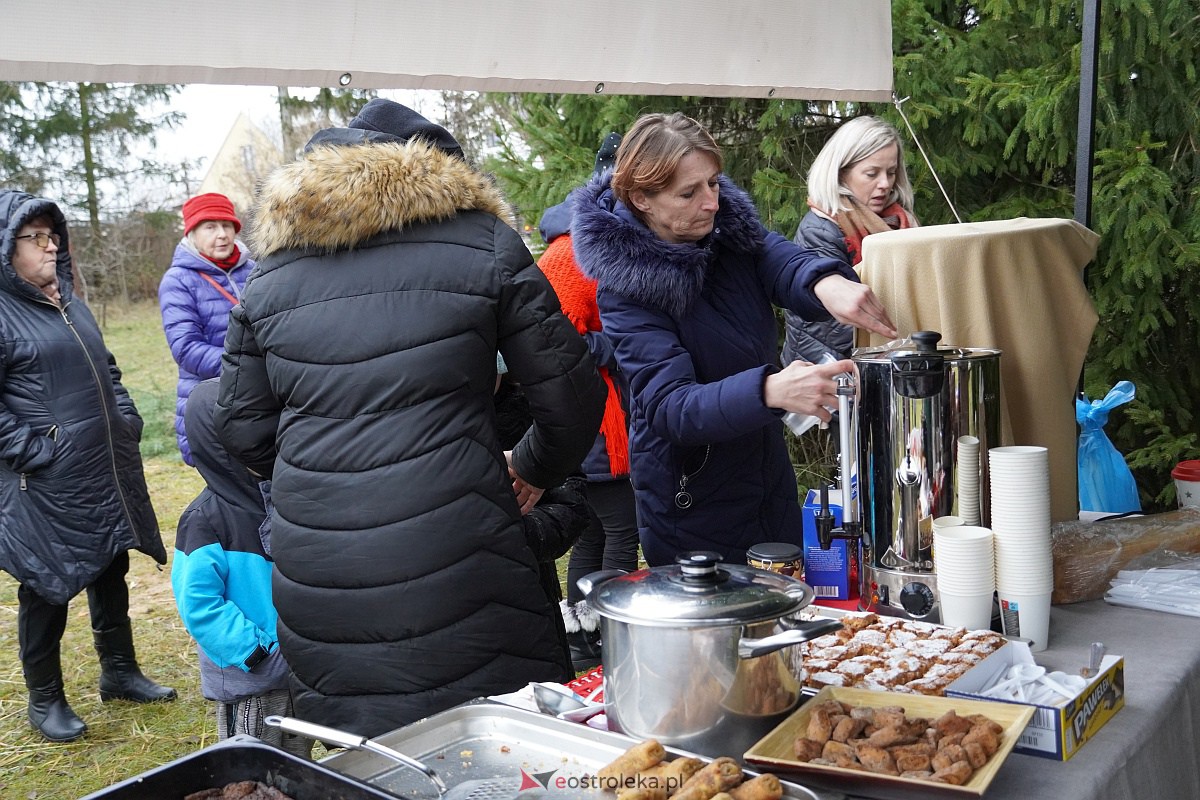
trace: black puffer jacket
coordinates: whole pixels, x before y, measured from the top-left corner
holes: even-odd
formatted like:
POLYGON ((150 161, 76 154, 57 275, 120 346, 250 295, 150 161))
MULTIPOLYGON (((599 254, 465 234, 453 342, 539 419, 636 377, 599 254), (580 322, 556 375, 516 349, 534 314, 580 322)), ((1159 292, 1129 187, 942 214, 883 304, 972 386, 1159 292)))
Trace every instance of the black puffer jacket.
POLYGON ((143 422, 120 380, 121 374, 87 305, 72 296, 68 234, 65 217, 55 203, 17 191, 0 189, 0 568, 53 604, 64 604, 107 568, 118 553, 135 547, 165 565, 166 556, 145 482, 138 446, 143 422), (25 223, 38 216, 47 216, 61 239, 56 263, 62 307, 56 307, 38 289, 18 277, 13 266, 14 237, 25 223))
POLYGON ((578 466, 597 433, 605 392, 581 338, 561 313, 554 293, 510 224, 506 205, 489 180, 460 159, 418 140, 365 144, 362 130, 318 133, 323 144, 274 174, 261 190, 251 242, 260 259, 230 320, 217 414, 218 433, 231 453, 273 481, 272 556, 281 648, 293 671, 296 713, 306 719, 374 736, 478 696, 516 690, 529 681, 558 679, 566 666, 556 640, 552 605, 540 586, 497 435, 492 401, 498 350, 530 399, 535 425, 514 451, 515 470, 534 485, 552 487, 578 466))

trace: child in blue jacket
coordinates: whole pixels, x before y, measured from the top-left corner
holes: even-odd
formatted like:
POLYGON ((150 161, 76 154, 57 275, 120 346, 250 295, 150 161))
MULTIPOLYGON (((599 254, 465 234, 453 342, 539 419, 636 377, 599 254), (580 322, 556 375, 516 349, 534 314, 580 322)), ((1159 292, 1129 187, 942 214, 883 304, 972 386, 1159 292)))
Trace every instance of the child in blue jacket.
POLYGON ((213 416, 218 389, 218 378, 200 382, 188 397, 184 420, 195 465, 207 484, 179 519, 171 580, 181 620, 198 645, 202 695, 217 704, 218 739, 246 733, 294 754, 310 757, 311 740, 289 735, 262 722, 267 715, 292 716, 288 666, 279 652, 276 630, 277 614, 271 599, 272 562, 262 534, 269 535, 266 499, 270 489, 228 455, 215 436, 213 416))

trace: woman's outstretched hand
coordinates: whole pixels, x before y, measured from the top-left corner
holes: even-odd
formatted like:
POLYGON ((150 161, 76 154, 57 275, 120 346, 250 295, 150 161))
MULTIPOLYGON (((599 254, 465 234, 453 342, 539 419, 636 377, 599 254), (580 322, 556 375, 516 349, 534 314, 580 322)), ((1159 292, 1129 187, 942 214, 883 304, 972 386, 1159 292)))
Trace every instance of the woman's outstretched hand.
POLYGON ((882 303, 870 288, 864 284, 850 280, 841 275, 833 274, 820 279, 813 287, 813 291, 824 307, 837 321, 855 326, 892 339, 897 337, 897 331, 882 303))

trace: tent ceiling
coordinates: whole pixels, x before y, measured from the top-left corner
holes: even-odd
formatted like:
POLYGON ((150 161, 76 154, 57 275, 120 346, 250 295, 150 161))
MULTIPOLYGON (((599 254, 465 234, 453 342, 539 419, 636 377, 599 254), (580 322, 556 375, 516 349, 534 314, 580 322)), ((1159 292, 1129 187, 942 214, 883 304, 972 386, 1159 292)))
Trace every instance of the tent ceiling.
POLYGON ((889 0, 625 0, 460 0, 456 3, 403 0, 348 0, 339 3, 287 0, 208 0, 200 6, 153 0, 61 0, 49 8, 33 3, 9 4, 4 13, 8 35, 0 52, 0 80, 334 86, 347 75, 350 87, 801 98, 817 100, 888 101, 892 90, 891 11, 889 0))

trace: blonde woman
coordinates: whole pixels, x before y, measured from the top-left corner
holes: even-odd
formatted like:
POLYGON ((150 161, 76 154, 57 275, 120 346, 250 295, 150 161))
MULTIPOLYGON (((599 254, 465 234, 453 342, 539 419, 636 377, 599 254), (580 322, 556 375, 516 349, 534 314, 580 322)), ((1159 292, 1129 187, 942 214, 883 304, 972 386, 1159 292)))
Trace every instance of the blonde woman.
MULTIPOLYGON (((865 115, 845 122, 831 137, 812 164, 808 177, 808 212, 799 225, 794 241, 824 256, 837 259, 853 267, 860 263, 863 238, 874 233, 917 226, 918 222, 912 212, 913 194, 904 166, 903 146, 896 128, 880 118, 865 115)), ((826 352, 840 359, 849 356, 853 342, 853 328, 835 320, 808 321, 791 311, 785 311, 786 339, 782 359, 785 365, 796 360, 816 363, 826 352)))

